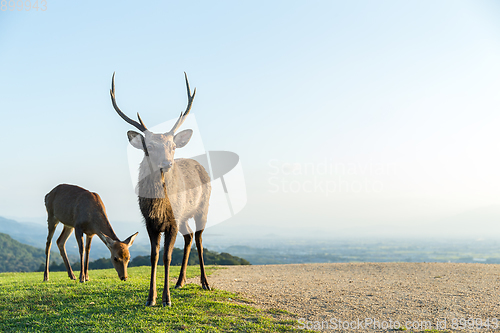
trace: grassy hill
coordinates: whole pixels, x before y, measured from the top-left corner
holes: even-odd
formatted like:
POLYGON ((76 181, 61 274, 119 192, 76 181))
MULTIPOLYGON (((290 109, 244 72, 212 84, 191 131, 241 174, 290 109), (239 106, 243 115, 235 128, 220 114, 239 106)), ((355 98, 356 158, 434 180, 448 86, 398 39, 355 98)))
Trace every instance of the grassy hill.
MULTIPOLYGON (((218 253, 204 248, 204 263, 207 265, 251 265, 247 260, 225 253, 218 253)), ((100 258, 89 263, 89 269, 103 269, 114 268, 110 258, 100 258)), ((135 256, 130 262, 128 267, 146 266, 150 266, 150 256, 135 256)), ((183 250, 178 248, 174 248, 173 251, 171 265, 174 266, 179 266, 182 264, 183 254, 183 250)), ((200 265, 196 248, 192 248, 188 261, 188 265, 200 265)), ((58 264, 52 261, 49 268, 50 271, 66 271, 66 267, 62 262, 58 264)), ((80 270, 80 261, 78 260, 71 265, 73 270, 80 270)), ((163 248, 159 254, 158 264, 163 267, 163 248)), ((45 264, 41 264, 37 271, 44 271, 45 264)))
MULTIPOLYGON (((232 255, 228 253, 218 253, 204 248, 203 253, 204 263, 207 265, 251 265, 247 260, 232 255)), ((141 266, 150 265, 150 256, 138 256, 133 258, 129 265, 132 266, 141 266)), ((183 249, 173 248, 172 259, 171 265, 181 265, 183 257, 183 249)), ((198 256, 197 249, 193 246, 190 253, 188 261, 188 265, 199 265, 199 260, 198 256)), ((163 265, 163 249, 160 250, 159 257, 159 265, 163 265)))
POLYGON ((44 247, 47 235, 47 227, 34 223, 21 223, 14 220, 5 218, 0 215, 0 233, 8 234, 14 239, 33 246, 38 247, 44 247))
POLYGON ((23 244, 13 239, 7 234, 0 233, 0 272, 28 272, 37 270, 41 264, 45 264, 45 255, 44 250, 28 245, 23 244))
MULTIPOLYGON (((45 254, 43 249, 38 248, 18 242, 6 234, 0 232, 0 272, 24 272, 43 271, 45 266, 45 254)), ((249 265, 250 263, 244 259, 233 256, 227 253, 218 253, 204 248, 204 260, 206 265, 249 265)), ((61 261, 59 253, 51 252, 51 260, 50 271, 67 271, 64 265, 61 261)), ((104 269, 113 267, 110 258, 101 258, 89 263, 89 269, 104 269)), ((150 265, 150 256, 137 256, 130 262, 129 267, 150 265)), ((174 247, 174 252, 172 258, 172 265, 180 265, 182 261, 183 250, 174 247)), ((199 265, 198 257, 196 249, 194 247, 190 254, 188 265, 199 265)), ((80 266, 79 260, 70 260, 72 263, 73 270, 79 270, 80 266)), ((159 265, 163 265, 163 249, 160 255, 159 265)))
MULTIPOLYGON (((296 331, 298 321, 277 319, 284 313, 279 310, 264 311, 248 306, 248 302, 235 294, 220 290, 205 291, 198 285, 190 284, 181 289, 171 289, 173 306, 169 308, 144 306, 148 294, 150 267, 133 267, 129 269, 129 281, 119 281, 114 270, 93 270, 89 272, 91 281, 83 284, 68 279, 66 272, 51 272, 50 282, 42 282, 43 273, 0 273, 0 332, 174 332, 178 331, 189 332, 283 332, 296 331)), ((159 269, 157 277, 159 299, 156 302, 161 304, 161 299, 163 280, 163 270, 159 269)), ((188 267, 188 278, 199 275, 199 268, 188 267)), ((179 267, 172 267, 171 278, 178 277, 179 267)), ((207 270, 210 274, 216 268, 207 266, 207 270)))

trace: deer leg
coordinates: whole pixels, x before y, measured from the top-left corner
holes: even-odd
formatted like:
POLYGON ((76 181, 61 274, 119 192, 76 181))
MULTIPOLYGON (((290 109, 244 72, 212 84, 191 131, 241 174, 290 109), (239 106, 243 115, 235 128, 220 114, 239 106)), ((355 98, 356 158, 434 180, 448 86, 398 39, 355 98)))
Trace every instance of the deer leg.
POLYGON ((49 279, 49 274, 50 256, 51 242, 58 223, 57 219, 53 216, 49 216, 48 219, 48 234, 47 238, 45 251, 46 257, 46 262, 43 281, 48 281, 49 279))
POLYGON ((186 223, 187 227, 184 231, 182 227, 180 232, 184 234, 183 235, 185 241, 183 258, 180 272, 178 280, 176 285, 175 288, 182 288, 184 285, 186 281, 186 274, 187 266, 190 254, 192 242, 193 240, 193 233, 192 231, 186 223))
POLYGON ((205 271, 203 256, 202 235, 203 229, 195 232, 195 238, 199 259, 200 267, 200 271, 201 275, 200 276, 202 288, 206 290, 211 290, 208 283, 207 277, 205 271))
POLYGON ((81 283, 85 282, 84 265, 84 255, 85 251, 84 244, 83 235, 83 231, 80 229, 75 229, 75 236, 78 244, 80 256, 80 275, 79 279, 81 283))
POLYGON ((89 261, 89 255, 92 239, 93 236, 91 236, 87 235, 86 239, 85 254, 85 264, 84 269, 85 267, 84 275, 85 281, 90 281, 88 273, 89 261))
POLYGON ((156 277, 157 265, 159 253, 161 234, 160 232, 155 230, 150 230, 148 227, 148 233, 150 238, 151 248, 151 270, 150 289, 147 301, 145 306, 154 306, 156 303, 157 292, 156 289, 156 277))
POLYGON ((73 228, 66 226, 65 225, 61 234, 57 240, 57 244, 64 263, 65 265, 70 279, 75 280, 76 278, 73 272, 66 253, 65 246, 67 240, 73 231, 73 228))
POLYGON ((171 306, 171 302, 169 286, 169 269, 171 261, 172 254, 178 230, 177 225, 171 225, 165 229, 165 233, 164 256, 163 260, 164 260, 165 275, 164 282, 164 288, 162 298, 162 306, 171 306))

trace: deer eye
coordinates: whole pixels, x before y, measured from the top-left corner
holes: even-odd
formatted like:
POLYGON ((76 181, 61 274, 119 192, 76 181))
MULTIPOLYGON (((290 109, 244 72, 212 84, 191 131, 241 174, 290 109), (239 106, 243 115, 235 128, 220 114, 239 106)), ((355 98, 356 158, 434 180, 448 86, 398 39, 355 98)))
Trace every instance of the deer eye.
POLYGON ((118 261, 117 257, 114 257, 114 261, 117 262, 118 262, 118 261))

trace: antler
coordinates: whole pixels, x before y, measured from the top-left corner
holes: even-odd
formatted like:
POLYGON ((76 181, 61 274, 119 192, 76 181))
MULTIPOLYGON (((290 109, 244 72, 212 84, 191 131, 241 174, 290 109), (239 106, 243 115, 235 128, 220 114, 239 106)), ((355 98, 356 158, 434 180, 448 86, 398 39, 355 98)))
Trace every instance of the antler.
MULTIPOLYGON (((110 90, 110 93, 112 101, 113 106, 117 113, 128 123, 132 125, 141 131, 144 132, 148 130, 139 115, 139 113, 137 113, 138 118, 140 123, 137 122, 133 120, 128 117, 121 111, 117 105, 115 98, 115 85, 114 80, 115 76, 115 72, 114 71, 112 78, 112 86, 110 90)), ((194 98, 194 93, 193 96, 194 98)))
POLYGON ((184 113, 181 112, 179 119, 177 121, 169 133, 175 133, 179 128, 182 124, 189 113, 191 109, 192 105, 196 92, 196 87, 194 90, 192 96, 191 93, 190 88, 186 72, 185 73, 184 71, 187 90, 188 98, 188 104, 186 109, 184 113))

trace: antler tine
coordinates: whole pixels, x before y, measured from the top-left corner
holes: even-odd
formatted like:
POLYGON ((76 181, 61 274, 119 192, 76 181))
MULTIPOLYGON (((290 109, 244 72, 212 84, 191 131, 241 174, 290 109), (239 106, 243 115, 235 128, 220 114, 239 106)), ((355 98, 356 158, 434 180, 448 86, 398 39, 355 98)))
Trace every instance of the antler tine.
POLYGON ((117 105, 115 98, 115 84, 114 80, 115 76, 115 72, 114 71, 112 78, 112 86, 110 90, 110 93, 113 106, 116 112, 128 123, 132 125, 138 129, 143 132, 147 131, 147 129, 145 125, 139 115, 139 113, 137 113, 138 118, 140 122, 140 123, 137 122, 133 120, 128 117, 121 111, 117 105))
POLYGON ((142 127, 143 126, 147 131, 147 129, 138 112, 137 111, 137 116, 139 121, 142 127))
POLYGON ((177 121, 173 127, 170 131, 170 133, 175 133, 182 124, 191 110, 192 104, 193 101, 196 93, 196 87, 194 90, 192 96, 186 72, 184 72, 185 76, 186 85, 188 98, 188 104, 184 113, 181 112, 181 113, 177 121))

